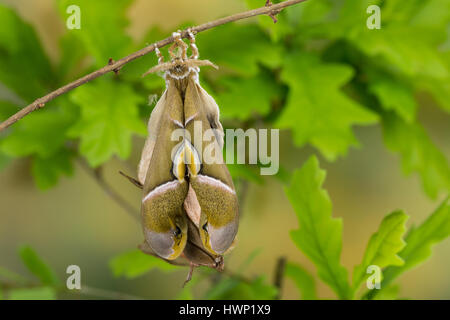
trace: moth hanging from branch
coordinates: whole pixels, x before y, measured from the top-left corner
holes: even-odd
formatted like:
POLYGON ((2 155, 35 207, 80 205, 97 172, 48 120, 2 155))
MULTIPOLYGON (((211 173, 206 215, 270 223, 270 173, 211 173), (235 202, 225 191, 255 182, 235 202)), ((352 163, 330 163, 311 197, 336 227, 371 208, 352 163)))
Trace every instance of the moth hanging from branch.
POLYGON ((179 33, 174 33, 175 43, 168 49, 172 60, 166 63, 158 49, 158 65, 150 69, 145 75, 163 71, 166 82, 166 89, 151 114, 148 124, 148 137, 144 146, 138 170, 138 180, 128 177, 131 181, 143 189, 143 197, 141 211, 145 241, 139 248, 146 253, 154 255, 174 264, 190 265, 189 281, 194 267, 201 265, 223 270, 223 255, 232 248, 238 228, 238 201, 232 180, 222 156, 223 138, 223 129, 219 119, 219 109, 215 101, 199 84, 198 73, 201 66, 217 67, 208 60, 198 60, 199 53, 195 43, 194 35, 190 32, 190 46, 183 41, 179 33), (211 144, 214 152, 206 155, 206 150, 211 150, 211 144), (190 47, 192 56, 187 57, 187 51, 190 47))

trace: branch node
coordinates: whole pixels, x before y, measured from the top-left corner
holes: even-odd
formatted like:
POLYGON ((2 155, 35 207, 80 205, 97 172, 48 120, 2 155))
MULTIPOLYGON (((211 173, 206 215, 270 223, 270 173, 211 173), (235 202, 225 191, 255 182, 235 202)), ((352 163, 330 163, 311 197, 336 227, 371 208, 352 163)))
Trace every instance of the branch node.
MULTIPOLYGON (((277 23, 278 19, 277 21, 276 15, 280 13, 281 11, 281 9, 277 10, 274 10, 267 14, 273 21, 275 23, 277 23)), ((270 1, 272 0, 267 0, 265 4, 265 7, 270 7, 274 4, 270 1)))
MULTIPOLYGON (((116 63, 116 61, 114 59, 110 58, 109 57, 108 64, 108 65, 112 65, 116 63)), ((119 68, 113 69, 113 72, 116 74, 114 75, 118 75, 118 74, 120 70, 120 66, 119 68)))

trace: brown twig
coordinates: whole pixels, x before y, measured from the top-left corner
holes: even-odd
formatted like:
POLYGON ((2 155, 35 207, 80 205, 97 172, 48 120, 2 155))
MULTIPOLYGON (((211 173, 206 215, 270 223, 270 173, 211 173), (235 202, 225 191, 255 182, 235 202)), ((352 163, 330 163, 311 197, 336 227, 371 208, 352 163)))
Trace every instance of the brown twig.
MULTIPOLYGON (((174 38, 172 36, 150 45, 117 61, 110 60, 106 66, 72 82, 36 100, 16 113, 0 124, 0 132, 24 117, 34 111, 43 108, 49 102, 57 97, 70 91, 105 74, 112 72, 117 73, 124 65, 153 51, 157 48, 163 47, 174 42, 174 38)), ((189 38, 189 31, 195 34, 221 25, 236 21, 261 15, 269 15, 276 23, 275 15, 285 8, 305 1, 307 0, 288 0, 277 4, 271 4, 267 1, 266 6, 260 8, 239 13, 210 22, 202 24, 181 32, 181 38, 189 38)))
POLYGON ((109 196, 121 207, 125 210, 125 212, 135 220, 139 222, 138 210, 136 209, 118 194, 105 180, 102 172, 103 168, 101 167, 94 169, 90 168, 82 159, 79 159, 78 162, 83 169, 90 175, 91 175, 108 196, 109 196))
POLYGON ((284 272, 285 272, 286 258, 284 257, 280 257, 277 261, 274 278, 274 285, 278 290, 276 298, 277 300, 281 298, 281 294, 283 282, 284 272))
MULTIPOLYGON (((273 11, 269 13, 268 12, 268 16, 272 19, 274 23, 277 23, 278 20, 277 20, 276 16, 281 10, 277 11, 273 11)), ((266 7, 270 7, 273 6, 273 2, 272 4, 271 0, 267 0, 265 5, 266 7)))

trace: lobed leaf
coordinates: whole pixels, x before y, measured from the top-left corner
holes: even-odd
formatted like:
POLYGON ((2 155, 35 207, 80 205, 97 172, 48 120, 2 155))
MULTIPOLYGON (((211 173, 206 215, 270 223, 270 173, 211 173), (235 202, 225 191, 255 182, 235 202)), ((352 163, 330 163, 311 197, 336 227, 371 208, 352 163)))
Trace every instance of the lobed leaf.
POLYGON ((59 153, 47 158, 37 157, 33 158, 32 167, 32 174, 35 182, 38 188, 42 190, 45 190, 50 188, 57 184, 58 180, 61 175, 71 176, 73 173, 73 168, 71 158, 73 156, 72 152, 63 149, 59 153))
POLYGON ((401 157, 403 169, 406 174, 413 172, 417 172, 421 179, 423 187, 427 195, 434 199, 438 196, 439 192, 446 192, 450 191, 450 169, 448 161, 445 157, 430 139, 421 125, 417 123, 407 124, 394 114, 385 114, 382 120, 384 141, 387 147, 393 151, 399 153, 401 157))
POLYGON ((273 79, 273 75, 265 73, 260 73, 255 76, 250 78, 239 78, 237 77, 221 79, 220 83, 225 86, 226 90, 216 95, 216 100, 221 109, 221 117, 245 120, 255 114, 263 116, 267 114, 271 111, 271 105, 272 101, 281 95, 281 89, 273 79))
POLYGON ((126 16, 127 11, 133 0, 114 0, 116 1, 100 0, 93 1, 87 0, 58 0, 58 7, 65 22, 69 15, 66 11, 70 5, 76 5, 80 7, 81 20, 80 30, 71 30, 82 42, 89 53, 94 57, 96 66, 101 67, 106 65, 110 58, 117 60, 125 56, 130 53, 131 45, 131 38, 126 34, 125 29, 128 25, 128 20, 126 16))
POLYGON ((107 79, 102 79, 94 83, 90 83, 79 88, 71 94, 71 100, 81 108, 81 117, 69 131, 70 137, 79 137, 81 141, 80 148, 80 152, 88 161, 91 166, 96 167, 109 160, 116 153, 120 158, 125 159, 130 155, 131 149, 131 139, 134 134, 145 135, 147 132, 144 124, 139 117, 139 113, 138 104, 143 101, 143 97, 137 94, 129 85, 107 79))
POLYGON ((297 215, 299 222, 299 229, 290 232, 293 241, 302 252, 316 265, 319 277, 342 299, 347 299, 351 297, 351 292, 348 280, 347 270, 340 263, 340 257, 342 246, 342 220, 331 217, 332 205, 326 190, 321 189, 325 176, 325 171, 320 169, 317 157, 313 156, 304 165, 301 169, 295 171, 290 186, 284 189, 297 215))
POLYGON ((109 265, 115 277, 123 276, 129 279, 132 279, 140 276, 146 273, 151 270, 156 268, 162 271, 169 272, 174 271, 180 268, 170 264, 161 259, 142 253, 140 250, 136 249, 131 251, 124 253, 114 258, 110 261, 109 265))
POLYGON ((258 73, 258 62, 271 68, 279 66, 282 60, 282 47, 273 44, 257 25, 253 24, 227 24, 218 27, 212 32, 203 33, 197 37, 197 44, 200 49, 201 58, 210 60, 221 67, 229 68, 240 75, 245 76, 251 76, 258 73))
POLYGON ((40 282, 44 285, 53 286, 59 286, 61 283, 59 279, 52 269, 42 260, 32 248, 28 246, 25 246, 19 249, 19 254, 24 264, 32 274, 39 278, 40 282))
POLYGON ((27 23, 12 9, 0 4, 0 19, 2 26, 0 29, 0 82, 16 93, 20 97, 25 101, 30 102, 38 97, 47 93, 54 84, 54 72, 38 38, 38 37, 32 26, 27 23))
MULTIPOLYGON (((405 239, 406 245, 402 251, 400 251, 398 255, 405 261, 401 266, 389 266, 383 273, 383 280, 381 284, 382 291, 390 285, 395 279, 406 271, 424 262, 430 257, 433 245, 449 237, 450 235, 450 198, 446 198, 440 206, 419 226, 410 230, 405 239)), ((379 290, 374 290, 367 293, 365 297, 372 299, 377 295, 379 290)))
POLYGON ((418 227, 411 230, 405 239, 407 245, 405 247, 398 255, 406 262, 401 266, 391 267, 384 272, 384 278, 386 282, 389 282, 400 274, 426 260, 431 254, 431 249, 433 245, 445 239, 450 236, 450 200, 448 197, 436 210, 433 214, 429 217, 418 227))
POLYGON ((285 275, 293 280, 299 291, 302 300, 316 300, 317 298, 316 287, 314 279, 305 269, 298 265, 290 262, 286 264, 285 275))
POLYGON ((413 90, 405 83, 397 79, 390 75, 378 75, 369 82, 369 91, 373 93, 378 99, 383 108, 388 111, 393 111, 405 121, 411 124, 415 119, 417 105, 414 96, 413 90))
POLYGON ((248 282, 240 280, 232 277, 224 278, 217 284, 211 287, 211 288, 206 294, 205 299, 218 300, 266 300, 273 299, 276 297, 278 290, 274 286, 266 284, 265 278, 262 276, 248 282))
POLYGON ((11 157, 22 157, 32 155, 36 155, 43 158, 51 157, 60 151, 64 147, 67 137, 67 131, 74 120, 73 116, 67 113, 66 110, 60 110, 53 108, 32 113, 15 125, 14 130, 4 139, 0 143, 0 150, 7 155, 11 157))
POLYGON ((370 265, 375 265, 382 269, 390 265, 398 266, 403 265, 404 261, 397 254, 405 247, 405 243, 403 237, 406 231, 405 223, 409 217, 402 211, 395 211, 384 218, 379 227, 378 231, 371 236, 364 254, 361 264, 354 268, 353 277, 353 288, 356 292, 361 284, 369 275, 365 272, 370 265))
POLYGON ((350 80, 353 74, 352 68, 346 65, 338 64, 323 63, 315 56, 305 53, 295 53, 286 57, 283 64, 282 78, 289 86, 289 92, 287 104, 275 125, 281 128, 288 128, 292 130, 295 144, 299 146, 309 143, 316 147, 328 160, 334 160, 340 155, 345 155, 350 146, 357 146, 358 142, 352 131, 352 125, 363 125, 374 123, 377 119, 376 115, 346 96, 339 88, 350 80))

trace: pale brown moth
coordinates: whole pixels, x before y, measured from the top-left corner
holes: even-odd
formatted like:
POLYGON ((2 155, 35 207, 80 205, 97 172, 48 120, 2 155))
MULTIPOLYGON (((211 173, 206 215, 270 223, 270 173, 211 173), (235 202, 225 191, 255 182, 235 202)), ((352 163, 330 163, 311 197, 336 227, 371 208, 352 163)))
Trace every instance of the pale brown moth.
POLYGON ((148 137, 145 143, 138 169, 138 180, 128 177, 135 184, 143 188, 143 197, 141 211, 145 241, 140 247, 143 252, 158 256, 171 263, 194 266, 203 265, 223 270, 223 260, 222 255, 232 248, 237 231, 239 218, 237 197, 231 177, 222 157, 223 137, 223 129, 219 119, 219 109, 215 101, 200 85, 198 79, 199 66, 216 66, 207 60, 199 60, 194 35, 190 33, 192 54, 188 59, 187 54, 188 47, 182 40, 179 33, 174 33, 175 42, 169 50, 171 61, 164 63, 162 55, 156 50, 159 60, 158 64, 143 75, 156 72, 163 72, 166 83, 166 89, 151 114, 148 124, 148 137), (212 143, 218 146, 214 162, 203 161, 202 152, 212 143), (180 141, 172 141, 171 136, 175 129, 182 129, 185 134, 180 141), (203 140, 203 134, 214 129, 209 141, 203 140), (195 125, 201 124, 201 135, 196 137, 195 125))

